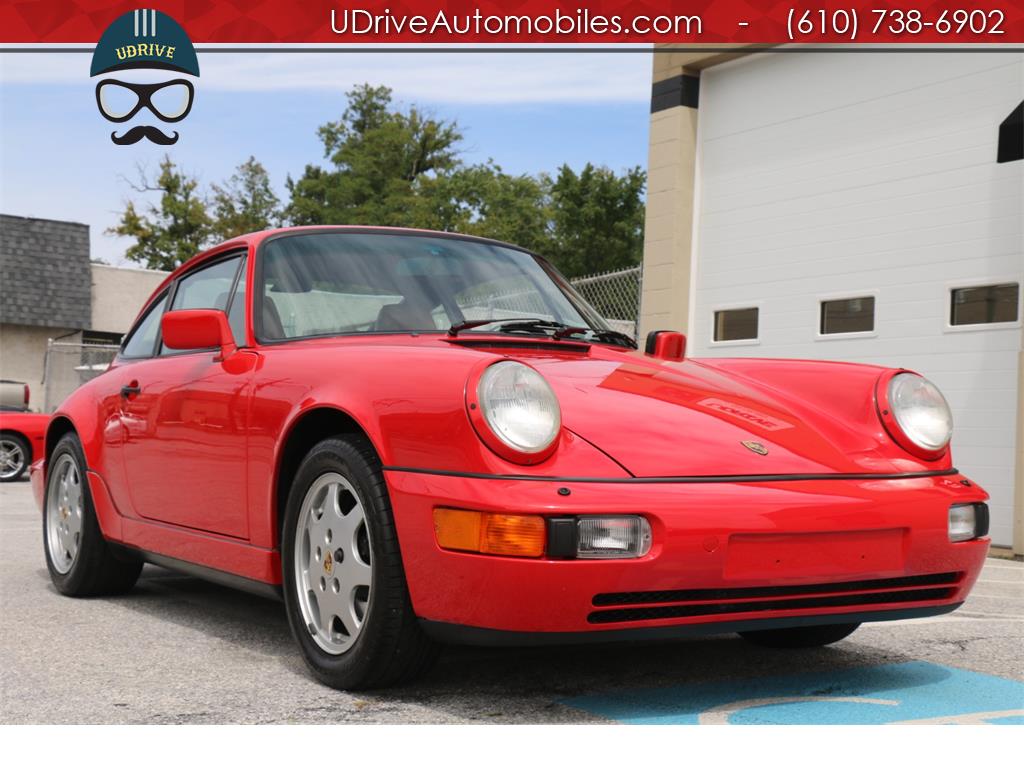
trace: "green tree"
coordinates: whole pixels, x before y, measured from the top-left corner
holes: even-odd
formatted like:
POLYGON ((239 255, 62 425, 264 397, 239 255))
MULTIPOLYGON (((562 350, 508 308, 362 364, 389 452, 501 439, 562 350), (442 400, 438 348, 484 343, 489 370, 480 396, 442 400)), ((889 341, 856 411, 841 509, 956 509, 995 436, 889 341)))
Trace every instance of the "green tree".
POLYGON ((347 93, 348 104, 340 120, 322 125, 318 131, 329 168, 308 164, 302 176, 287 183, 291 198, 286 211, 287 218, 294 224, 364 224, 410 226, 410 216, 428 215, 432 205, 423 205, 424 190, 438 191, 438 186, 420 181, 452 172, 458 165, 456 146, 463 136, 454 122, 439 121, 414 108, 404 112, 393 109, 390 88, 362 85, 347 93))
POLYGON ((225 183, 212 185, 212 230, 219 239, 225 240, 247 233, 263 230, 278 225, 281 219, 280 201, 272 189, 269 176, 263 165, 250 156, 225 183))
POLYGON ((160 193, 159 204, 127 202, 118 224, 107 232, 135 239, 125 256, 152 268, 171 269, 213 242, 286 222, 293 224, 359 224, 414 227, 463 232, 511 242, 547 256, 569 277, 637 265, 642 256, 645 173, 636 167, 621 174, 588 164, 578 173, 563 164, 556 176, 508 174, 492 160, 469 166, 461 161, 458 145, 463 136, 456 122, 436 119, 413 107, 403 111, 394 107, 390 88, 364 85, 350 91, 341 118, 318 128, 326 164, 308 164, 300 178, 286 180, 290 199, 283 211, 264 167, 250 156, 225 183, 211 185, 208 202, 196 179, 185 174, 165 155, 154 183, 141 171, 139 184, 132 185, 137 193, 160 193))
POLYGON ((551 187, 552 251, 548 254, 565 275, 574 276, 636 266, 642 259, 644 212, 645 206, 643 197, 646 175, 640 168, 628 169, 621 177, 606 167, 597 168, 588 163, 579 174, 563 164, 551 187))
POLYGON ((460 168, 443 180, 444 189, 434 194, 435 206, 447 202, 453 213, 442 228, 510 242, 542 254, 549 252, 552 248, 550 214, 550 181, 546 176, 514 175, 507 174, 491 160, 486 163, 460 168))
POLYGON ((131 185, 135 191, 143 194, 160 193, 159 204, 147 203, 141 212, 134 202, 128 201, 117 225, 108 229, 107 233, 134 238, 136 242, 126 249, 125 257, 153 269, 171 270, 207 246, 213 231, 212 222, 203 196, 198 189, 198 181, 176 168, 170 157, 165 155, 160 164, 160 172, 155 181, 149 181, 144 170, 139 169, 139 182, 131 185))

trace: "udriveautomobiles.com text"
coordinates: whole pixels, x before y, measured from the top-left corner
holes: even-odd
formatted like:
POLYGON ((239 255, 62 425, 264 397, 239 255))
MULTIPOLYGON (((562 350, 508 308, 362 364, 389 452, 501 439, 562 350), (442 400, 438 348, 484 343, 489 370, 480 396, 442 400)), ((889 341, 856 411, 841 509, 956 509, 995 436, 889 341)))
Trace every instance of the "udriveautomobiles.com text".
POLYGON ((498 36, 531 35, 577 35, 586 34, 605 35, 690 34, 699 35, 704 31, 701 16, 691 15, 638 15, 627 18, 617 15, 596 14, 586 9, 577 9, 575 13, 567 13, 557 9, 551 13, 534 15, 487 15, 476 9, 473 13, 452 13, 442 9, 432 16, 417 14, 395 14, 389 9, 376 13, 362 9, 340 10, 331 9, 331 26, 333 33, 341 35, 386 35, 411 34, 429 36, 493 35, 498 36))

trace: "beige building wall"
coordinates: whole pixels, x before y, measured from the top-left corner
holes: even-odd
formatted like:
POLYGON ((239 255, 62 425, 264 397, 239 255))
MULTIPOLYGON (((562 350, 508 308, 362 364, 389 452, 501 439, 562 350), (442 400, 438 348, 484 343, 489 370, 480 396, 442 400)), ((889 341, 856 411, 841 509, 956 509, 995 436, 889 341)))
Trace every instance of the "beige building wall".
POLYGON ((42 410, 44 400, 43 379, 48 339, 67 336, 66 341, 74 342, 80 339, 79 331, 75 329, 52 328, 9 324, 0 324, 0 379, 26 382, 30 388, 30 409, 34 411, 42 410))
MULTIPOLYGON (((686 106, 674 106, 651 112, 650 123, 647 199, 639 339, 643 339, 650 330, 664 329, 687 332, 689 308, 697 152, 697 109, 686 106)), ((659 84, 686 75, 699 78, 700 69, 743 56, 743 53, 658 53, 656 45, 653 60, 652 83, 659 84)))
POLYGON ((686 331, 690 287, 690 256, 692 232, 697 110, 688 107, 678 106, 651 114, 647 203, 645 218, 643 289, 641 301, 640 338, 657 329, 686 331))
POLYGON ((126 333, 141 309, 143 304, 166 277, 168 272, 140 269, 132 269, 92 264, 92 289, 91 300, 92 330, 111 333, 126 333))

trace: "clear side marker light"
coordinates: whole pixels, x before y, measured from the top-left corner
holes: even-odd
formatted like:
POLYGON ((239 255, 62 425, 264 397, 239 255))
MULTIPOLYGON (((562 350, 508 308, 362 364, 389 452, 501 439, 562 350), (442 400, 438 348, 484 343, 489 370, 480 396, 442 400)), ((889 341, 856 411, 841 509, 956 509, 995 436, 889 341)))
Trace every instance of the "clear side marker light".
POLYGON ((977 537, 977 528, 976 509, 974 504, 952 505, 949 510, 948 523, 948 537, 951 542, 967 541, 977 537))
POLYGON ((577 558, 585 559, 637 558, 647 554, 651 548, 652 536, 650 525, 646 519, 638 515, 628 516, 587 516, 578 518, 578 533, 577 558))

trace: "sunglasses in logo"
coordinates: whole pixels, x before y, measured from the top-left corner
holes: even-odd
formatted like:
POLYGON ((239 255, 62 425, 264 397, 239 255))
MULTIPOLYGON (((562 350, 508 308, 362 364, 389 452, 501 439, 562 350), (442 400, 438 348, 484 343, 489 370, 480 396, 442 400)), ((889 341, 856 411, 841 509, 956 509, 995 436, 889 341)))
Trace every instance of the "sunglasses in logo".
POLYGON ((113 122, 124 122, 129 120, 144 108, 148 108, 164 122, 178 122, 187 116, 192 106, 194 95, 194 88, 191 82, 183 79, 177 79, 161 83, 148 84, 130 83, 112 79, 106 79, 99 82, 96 87, 96 96, 98 108, 105 118, 113 122))

